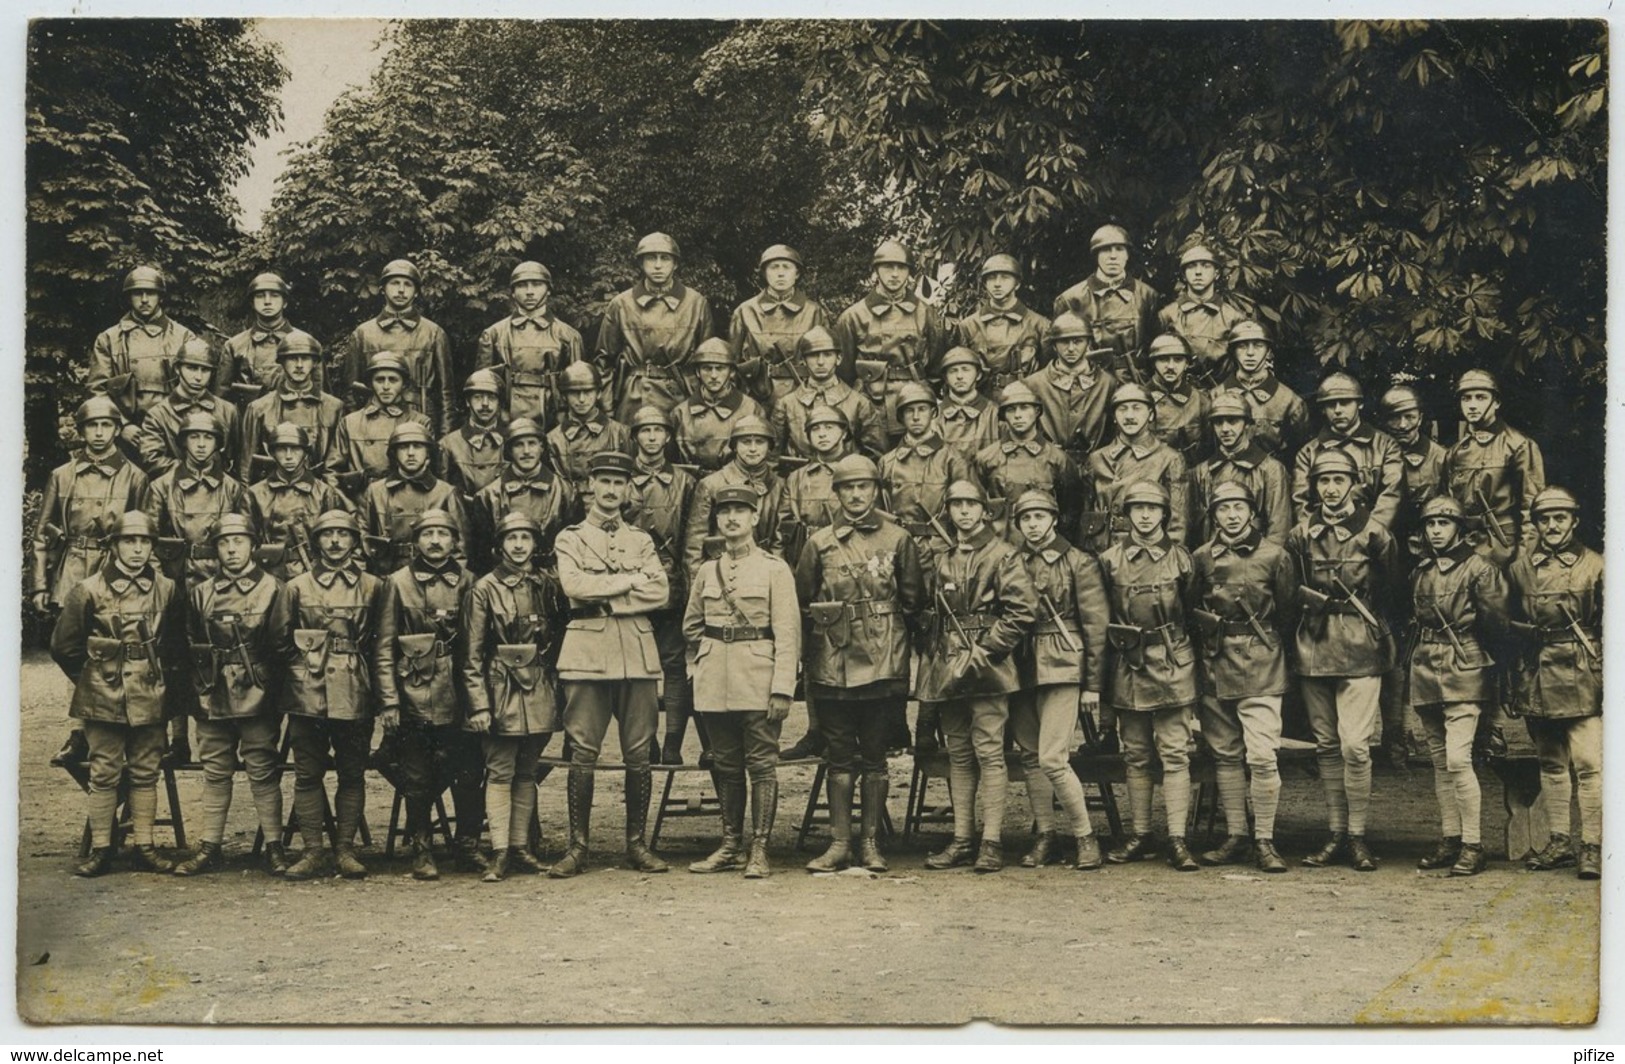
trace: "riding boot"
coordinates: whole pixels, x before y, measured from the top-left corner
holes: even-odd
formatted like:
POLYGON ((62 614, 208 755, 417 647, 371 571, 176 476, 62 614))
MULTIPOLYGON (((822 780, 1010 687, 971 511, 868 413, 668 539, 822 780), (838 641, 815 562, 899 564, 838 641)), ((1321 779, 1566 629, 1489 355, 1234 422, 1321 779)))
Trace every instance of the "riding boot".
POLYGON ((745 867, 744 878, 751 879, 767 878, 771 873, 768 847, 775 818, 778 799, 778 782, 776 778, 751 783, 750 796, 752 820, 752 831, 748 860, 745 867))
POLYGON ((567 775, 567 801, 570 839, 565 854, 546 871, 550 878, 571 878, 585 870, 589 848, 590 822, 595 781, 594 773, 589 770, 572 767, 567 775))
POLYGON ((688 870, 693 873, 712 873, 737 870, 745 867, 745 856, 743 850, 743 827, 745 800, 745 786, 742 779, 718 779, 717 784, 721 809, 723 831, 720 846, 705 859, 689 863, 688 870))
POLYGON ((878 834, 885 812, 889 781, 885 775, 871 773, 863 775, 863 802, 860 831, 860 860, 864 868, 874 873, 885 873, 888 869, 886 861, 878 846, 878 834))
POLYGON ((916 719, 914 748, 915 756, 937 754, 943 749, 939 729, 940 703, 930 702, 921 702, 916 719))
POLYGON ((825 853, 804 865, 809 872, 837 872, 849 867, 851 855, 851 817, 855 778, 852 773, 832 771, 827 774, 826 783, 830 817, 831 842, 825 853))
POLYGON ((652 790, 652 774, 645 768, 641 771, 628 770, 626 774, 625 794, 626 810, 626 863, 634 870, 647 873, 662 873, 669 870, 669 865, 658 857, 646 844, 645 836, 647 816, 652 790))

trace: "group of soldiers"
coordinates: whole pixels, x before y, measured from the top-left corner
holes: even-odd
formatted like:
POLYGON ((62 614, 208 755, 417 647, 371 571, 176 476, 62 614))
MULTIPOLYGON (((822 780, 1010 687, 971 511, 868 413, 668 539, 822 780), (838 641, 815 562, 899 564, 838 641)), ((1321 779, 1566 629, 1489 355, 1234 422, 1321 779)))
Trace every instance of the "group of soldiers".
POLYGON ((1414 388, 1388 388, 1369 424, 1359 381, 1333 371, 1307 401, 1275 376, 1273 342, 1200 244, 1181 255, 1182 292, 1170 303, 1129 272, 1129 236, 1111 224, 1093 234, 1094 271, 1041 315, 1020 301, 1022 269, 1009 254, 985 261, 976 311, 950 323, 920 294, 911 252, 888 239, 873 254, 874 288, 833 320, 800 286, 801 255, 779 244, 761 254, 761 288, 714 337, 708 300, 678 280, 678 243, 657 232, 637 244, 638 281, 610 301, 594 345, 548 310, 553 277, 540 262, 513 267, 510 312, 462 356, 418 305, 419 270, 402 259, 381 272, 383 306, 333 355, 286 320, 290 286, 270 272, 250 282, 251 327, 217 345, 165 315, 163 274, 143 266, 124 279, 129 312, 95 340, 74 458, 51 473, 34 533, 33 604, 57 615, 51 652, 75 683, 64 759, 89 759, 90 877, 111 868, 118 796, 127 793, 133 867, 192 876, 218 867, 236 767, 245 767, 273 875, 367 874, 355 851, 370 757, 404 797, 416 878, 439 877, 429 832, 435 799, 451 790, 457 866, 496 881, 517 870, 572 877, 588 866, 595 769, 612 719, 625 765, 626 862, 647 873, 668 868, 644 840, 653 762, 678 763, 693 715, 723 812, 721 845, 689 870, 768 875, 782 725, 799 692, 809 732, 781 755, 824 757, 833 840, 808 870, 887 869, 878 841, 892 751, 947 752, 955 834, 925 867, 1000 870, 1009 744, 1023 763, 1037 833, 1023 866, 1062 861, 1057 802, 1080 870, 1164 855, 1175 870, 1253 860, 1266 873, 1288 870, 1274 843, 1283 698, 1301 696, 1325 793, 1328 838, 1301 863, 1376 868, 1367 836, 1373 754, 1401 746, 1408 708, 1422 721, 1434 768, 1442 839, 1419 866, 1469 876, 1485 868, 1474 739, 1498 709, 1527 718, 1556 830, 1527 866, 1600 876, 1601 558, 1576 538, 1579 501, 1546 481, 1539 446, 1502 419, 1496 378, 1475 368, 1456 381, 1463 430, 1448 449, 1433 438, 1414 388), (161 760, 191 761, 191 720, 204 777, 199 848, 176 865, 152 847, 161 760), (1091 749, 1123 755, 1132 830, 1103 857, 1071 759, 1080 735, 1091 749), (558 730, 566 734, 568 849, 544 867, 533 834, 542 750, 558 730), (1197 733, 1212 755, 1226 837, 1198 858, 1187 843, 1191 753, 1197 733), (302 853, 286 854, 280 777, 285 716, 302 853), (335 770, 333 852, 324 850, 327 768, 335 770), (1168 838, 1152 833, 1159 763, 1168 838), (1577 789, 1581 840, 1568 834, 1577 789))

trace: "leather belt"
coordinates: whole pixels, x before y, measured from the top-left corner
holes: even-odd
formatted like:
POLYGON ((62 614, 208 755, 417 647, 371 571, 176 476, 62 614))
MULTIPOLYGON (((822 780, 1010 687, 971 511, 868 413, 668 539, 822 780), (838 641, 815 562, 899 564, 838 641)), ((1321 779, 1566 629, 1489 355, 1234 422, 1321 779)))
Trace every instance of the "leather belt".
POLYGON ((360 653, 359 647, 353 639, 329 635, 328 648, 331 653, 355 655, 360 653))
POLYGON ((703 636, 726 643, 772 640, 774 636, 772 627, 758 627, 743 625, 714 626, 708 624, 703 627, 703 636))
POLYGON ((848 603, 850 615, 853 619, 894 615, 900 612, 901 608, 899 603, 892 601, 860 600, 848 603))
POLYGON ((1063 625, 1054 621, 1046 621, 1034 625, 1030 630, 1032 634, 1059 634, 1063 632, 1069 633, 1082 644, 1082 640, 1075 627, 1068 625, 1063 625))
POLYGON ((1327 602, 1320 612, 1327 614, 1335 614, 1359 616, 1358 610, 1348 601, 1334 599, 1327 602))
POLYGON ((613 610, 605 603, 588 603, 580 605, 571 604, 570 613, 571 619, 608 617, 613 615, 613 610))
POLYGON ((67 539, 66 544, 66 549, 73 550, 99 550, 102 546, 102 540, 96 537, 86 536, 74 536, 67 539))
MULTIPOLYGON (((1546 645, 1579 642, 1579 638, 1572 629, 1567 627, 1559 628, 1543 628, 1539 629, 1541 642, 1546 645)), ((1601 644, 1600 632, 1590 629, 1582 629, 1595 646, 1601 644)))
POLYGON ((535 387, 544 387, 548 384, 547 375, 543 374, 516 371, 511 374, 510 384, 514 386, 535 387))

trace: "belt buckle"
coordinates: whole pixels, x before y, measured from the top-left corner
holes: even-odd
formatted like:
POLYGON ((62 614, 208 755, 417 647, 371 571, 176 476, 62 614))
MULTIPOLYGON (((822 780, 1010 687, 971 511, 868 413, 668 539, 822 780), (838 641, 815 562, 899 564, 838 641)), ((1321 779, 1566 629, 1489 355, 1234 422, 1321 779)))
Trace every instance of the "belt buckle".
POLYGON ((735 626, 731 624, 722 626, 722 642, 729 645, 735 641, 735 626))

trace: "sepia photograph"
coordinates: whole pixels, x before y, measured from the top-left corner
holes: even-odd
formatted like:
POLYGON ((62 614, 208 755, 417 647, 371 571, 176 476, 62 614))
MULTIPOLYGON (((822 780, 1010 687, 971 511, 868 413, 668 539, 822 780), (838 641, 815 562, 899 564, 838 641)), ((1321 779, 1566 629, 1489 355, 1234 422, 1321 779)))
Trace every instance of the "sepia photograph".
POLYGON ((1610 24, 1601 18, 1185 19, 114 18, 56 14, 26 24, 19 403, 15 1037, 62 1041, 86 1026, 163 1038, 199 1030, 374 1032, 739 1029, 1100 1032, 1306 1030, 1596 1033, 1603 972, 1603 724, 1610 24))

